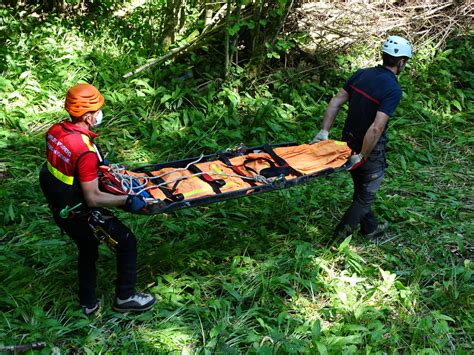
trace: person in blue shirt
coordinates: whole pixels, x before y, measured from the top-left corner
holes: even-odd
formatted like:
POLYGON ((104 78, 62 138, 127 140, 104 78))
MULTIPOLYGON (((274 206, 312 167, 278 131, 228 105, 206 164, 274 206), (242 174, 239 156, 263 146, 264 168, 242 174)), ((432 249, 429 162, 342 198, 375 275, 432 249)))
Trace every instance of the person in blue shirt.
POLYGON ((344 237, 349 235, 360 225, 361 234, 365 237, 370 238, 382 235, 388 228, 388 222, 379 223, 373 213, 371 207, 372 203, 381 184, 386 166, 385 149, 388 140, 386 131, 389 120, 399 103, 402 96, 402 92, 396 77, 404 68, 408 59, 412 57, 412 47, 406 39, 398 36, 391 36, 382 44, 382 51, 383 65, 359 70, 351 76, 337 94, 331 99, 324 115, 322 128, 310 144, 328 139, 329 130, 335 119, 341 106, 345 103, 349 103, 348 112, 342 134, 342 140, 347 142, 354 154, 349 158, 350 165, 349 169, 354 183, 354 191, 352 204, 345 213, 335 230, 335 237, 344 237))

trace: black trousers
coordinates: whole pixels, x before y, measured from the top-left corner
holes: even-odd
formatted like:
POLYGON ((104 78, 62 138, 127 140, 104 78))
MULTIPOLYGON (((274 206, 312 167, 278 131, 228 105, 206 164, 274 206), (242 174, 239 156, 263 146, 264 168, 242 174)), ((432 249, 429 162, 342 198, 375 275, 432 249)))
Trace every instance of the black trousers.
MULTIPOLYGON (((94 305, 97 301, 95 292, 96 284, 96 264, 99 254, 98 250, 100 242, 94 234, 94 223, 91 219, 90 213, 84 216, 63 219, 53 212, 53 214, 56 224, 74 241, 78 249, 78 258, 79 298, 81 305, 94 305)), ((103 216, 103 223, 100 225, 109 236, 118 243, 115 245, 117 277, 116 282, 116 296, 124 299, 129 297, 135 293, 136 275, 137 245, 135 235, 109 211, 104 209, 96 209, 103 216)))
POLYGON ((384 176, 386 166, 385 153, 385 149, 376 147, 369 156, 366 162, 350 173, 353 181, 354 187, 353 199, 350 206, 343 216, 335 231, 335 236, 347 236, 353 232, 360 223, 360 229, 362 234, 368 234, 376 230, 378 224, 377 220, 372 211, 372 204, 376 197, 376 193, 380 187, 384 176))

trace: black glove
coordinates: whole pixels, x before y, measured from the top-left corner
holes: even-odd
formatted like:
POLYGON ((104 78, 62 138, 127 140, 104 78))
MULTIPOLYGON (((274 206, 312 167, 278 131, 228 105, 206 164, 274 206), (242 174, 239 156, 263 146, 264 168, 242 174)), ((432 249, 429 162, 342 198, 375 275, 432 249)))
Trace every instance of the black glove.
POLYGON ((137 212, 145 207, 147 204, 143 197, 139 195, 128 195, 128 197, 124 206, 123 207, 124 210, 130 212, 137 212))

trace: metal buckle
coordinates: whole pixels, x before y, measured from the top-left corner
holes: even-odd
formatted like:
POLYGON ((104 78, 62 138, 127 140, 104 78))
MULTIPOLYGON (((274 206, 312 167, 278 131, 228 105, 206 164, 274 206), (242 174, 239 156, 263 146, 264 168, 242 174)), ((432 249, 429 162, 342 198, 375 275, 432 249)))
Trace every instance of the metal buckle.
POLYGON ((98 210, 93 210, 91 213, 92 220, 97 223, 103 224, 105 223, 105 219, 103 217, 102 213, 98 210))

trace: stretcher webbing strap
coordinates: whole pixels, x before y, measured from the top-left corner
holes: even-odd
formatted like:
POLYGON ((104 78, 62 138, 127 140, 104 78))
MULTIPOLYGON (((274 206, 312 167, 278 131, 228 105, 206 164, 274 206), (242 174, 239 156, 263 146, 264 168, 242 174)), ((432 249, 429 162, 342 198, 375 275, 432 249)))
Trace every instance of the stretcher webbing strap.
MULTIPOLYGON (((163 186, 158 186, 158 187, 165 195, 169 200, 174 201, 182 201, 184 198, 183 194, 180 193, 174 194, 172 190, 170 190, 162 185, 163 186)), ((160 185, 165 183, 165 181, 163 178, 154 176, 151 171, 145 172, 149 177, 153 177, 153 179, 149 179, 156 185, 160 185)))
POLYGON ((201 169, 196 166, 197 165, 191 164, 193 165, 189 165, 188 170, 194 173, 198 174, 199 178, 208 183, 216 194, 220 194, 221 192, 220 188, 225 185, 225 181, 222 179, 214 179, 209 175, 207 173, 203 173, 201 169))
POLYGON ((290 172, 297 176, 301 176, 302 174, 296 170, 294 169, 281 157, 268 145, 263 145, 263 151, 270 155, 273 160, 282 168, 289 168, 289 170, 287 174, 285 170, 281 170, 284 175, 288 175, 290 172))
MULTIPOLYGON (((256 175, 260 175, 266 177, 266 178, 278 176, 282 174, 286 175, 291 171, 285 167, 283 168, 276 167, 276 166, 272 160, 264 157, 257 157, 255 158, 247 158, 243 163, 243 165, 247 171, 249 171, 256 175), (262 161, 267 163, 268 167, 263 168, 258 172, 254 169, 247 165, 253 162, 259 162, 262 161)), ((261 163, 258 164, 261 165, 261 163)))
MULTIPOLYGON (((238 175, 243 177, 243 178, 247 177, 239 168, 231 163, 231 162, 223 152, 219 152, 218 155, 219 159, 229 168, 233 170, 232 171, 238 175)), ((252 186, 256 186, 256 184, 254 181, 250 180, 246 180, 246 182, 250 184, 252 186)))

